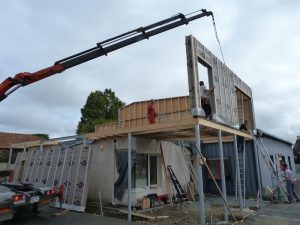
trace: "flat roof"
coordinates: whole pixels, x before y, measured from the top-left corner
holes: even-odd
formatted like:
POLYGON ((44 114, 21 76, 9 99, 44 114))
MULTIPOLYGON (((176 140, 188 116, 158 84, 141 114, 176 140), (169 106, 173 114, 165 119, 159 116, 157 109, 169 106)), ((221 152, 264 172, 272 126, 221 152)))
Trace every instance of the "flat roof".
POLYGON ((274 135, 263 130, 259 129, 257 129, 258 132, 262 132, 262 137, 268 137, 275 140, 285 143, 291 146, 293 145, 292 143, 288 141, 274 135))
MULTIPOLYGON (((242 136, 247 139, 254 139, 249 133, 243 132, 233 127, 213 121, 200 118, 189 118, 180 120, 161 123, 143 125, 134 127, 111 129, 109 129, 92 133, 88 133, 78 137, 83 137, 91 140, 106 139, 122 137, 127 137, 128 133, 131 133, 131 135, 159 140, 164 140, 168 141, 177 140, 190 140, 195 139, 195 126, 200 124, 200 136, 201 142, 206 143, 213 143, 218 142, 218 131, 220 130, 222 133, 222 141, 225 142, 229 141, 233 141, 233 135, 242 136)), ((64 137, 55 139, 34 141, 28 142, 24 142, 16 144, 12 144, 10 148, 22 148, 38 146, 43 145, 58 145, 64 137)), ((72 137, 77 137, 75 136, 69 136, 72 137)))
POLYGON ((222 131, 222 135, 223 141, 229 140, 232 141, 233 139, 233 135, 237 135, 245 137, 247 139, 253 139, 249 133, 243 132, 237 129, 224 124, 219 123, 215 121, 212 121, 201 118, 190 118, 181 120, 159 123, 133 127, 112 129, 85 134, 85 137, 92 140, 113 138, 118 137, 125 137, 130 133, 134 136, 140 136, 160 140, 186 140, 195 139, 195 126, 200 124, 200 138, 202 142, 216 142, 218 139, 218 130, 222 131))

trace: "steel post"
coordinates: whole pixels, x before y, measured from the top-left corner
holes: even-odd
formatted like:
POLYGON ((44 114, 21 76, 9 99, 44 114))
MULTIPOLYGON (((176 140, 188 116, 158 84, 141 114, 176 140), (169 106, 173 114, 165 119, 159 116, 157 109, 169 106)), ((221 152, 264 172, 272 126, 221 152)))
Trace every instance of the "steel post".
POLYGON ((10 147, 9 156, 8 162, 8 166, 12 165, 11 164, 12 158, 12 151, 13 151, 12 147, 10 147))
POLYGON ((218 132, 218 142, 219 148, 220 160, 221 176, 222 188, 222 192, 224 197, 224 221, 228 221, 228 215, 227 204, 226 206, 225 202, 227 202, 226 184, 225 177, 224 160, 223 152, 222 137, 222 133, 220 129, 218 132))
POLYGON ((131 222, 131 167, 132 169, 131 162, 131 150, 132 152, 131 140, 132 138, 131 133, 128 133, 128 221, 131 222))
MULTIPOLYGON (((198 162, 195 163, 196 167, 196 171, 198 178, 198 186, 199 204, 200 221, 200 225, 205 225, 205 214, 204 201, 203 186, 202 169, 202 165, 198 162)), ((199 125, 195 125, 195 134, 196 144, 198 148, 199 151, 201 151, 200 138, 200 127, 199 125)), ((196 154, 199 155, 199 153, 196 154)), ((196 158, 197 160, 197 157, 196 158)))

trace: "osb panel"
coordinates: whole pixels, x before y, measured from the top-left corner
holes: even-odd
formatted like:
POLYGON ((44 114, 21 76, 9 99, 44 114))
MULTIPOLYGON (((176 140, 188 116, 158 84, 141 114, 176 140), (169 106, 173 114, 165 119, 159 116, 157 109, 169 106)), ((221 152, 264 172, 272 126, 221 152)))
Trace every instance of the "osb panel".
MULTIPOLYGON (((191 36, 196 44, 196 55, 199 62, 210 69, 212 73, 212 77, 211 81, 210 86, 215 86, 211 104, 215 109, 215 113, 216 117, 221 119, 230 125, 234 125, 239 123, 238 116, 237 102, 236 93, 236 88, 238 88, 251 98, 252 98, 252 92, 250 87, 245 83, 233 72, 211 52, 202 44, 195 38, 191 36)), ((251 121, 253 120, 251 115, 251 121)), ((198 79, 201 80, 201 78, 198 79)))
MULTIPOLYGON (((162 114, 172 114, 177 113, 173 116, 179 118, 178 114, 180 114, 180 112, 189 111, 189 106, 187 103, 189 100, 188 96, 182 96, 178 97, 161 99, 158 99, 154 100, 154 105, 157 113, 162 114)), ((127 121, 128 120, 142 120, 147 117, 147 107, 149 103, 149 101, 142 101, 140 102, 136 102, 128 105, 120 109, 119 116, 119 120, 127 121), (125 111, 125 116, 124 114, 125 111)), ((134 122, 131 123, 136 124, 139 122, 133 123, 134 122)))
MULTIPOLYGON (((96 132, 101 132, 110 130, 114 130, 120 128, 143 126, 148 124, 147 113, 147 107, 150 101, 140 101, 142 102, 137 102, 127 105, 123 107, 119 110, 119 121, 115 123, 104 124, 96 126, 96 132)), ((154 104, 157 114, 158 112, 158 116, 156 119, 157 123, 169 122, 175 120, 179 120, 191 117, 190 111, 189 100, 189 96, 182 96, 178 97, 161 99, 154 100, 154 104)))

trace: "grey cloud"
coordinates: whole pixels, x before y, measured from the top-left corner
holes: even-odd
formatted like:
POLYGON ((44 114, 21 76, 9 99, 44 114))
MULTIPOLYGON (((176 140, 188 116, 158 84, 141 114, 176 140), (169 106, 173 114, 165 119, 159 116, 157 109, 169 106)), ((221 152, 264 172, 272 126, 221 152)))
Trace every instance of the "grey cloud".
MULTIPOLYGON (((215 13, 219 35, 224 52, 226 64, 251 87, 253 92, 257 126, 277 135, 293 141, 299 132, 299 124, 290 118, 299 118, 299 109, 297 105, 300 98, 298 88, 300 84, 297 72, 300 54, 298 48, 300 32, 297 28, 299 3, 294 1, 274 1, 270 2, 258 1, 245 2, 239 1, 222 2, 205 0, 200 2, 191 0, 183 1, 148 1, 111 1, 105 4, 92 0, 88 2, 73 0, 44 2, 16 0, 3 3, 0 18, 1 37, 0 48, 0 80, 23 71, 33 72, 51 65, 57 60, 95 46, 98 42, 140 26, 147 25, 180 12, 186 13, 205 8, 215 13)), ((193 34, 216 55, 221 58, 210 17, 199 20, 126 48, 121 49, 108 55, 94 60, 19 90, 0 104, 0 130, 5 131, 23 132, 28 131, 48 133, 52 136, 73 135, 80 117, 80 109, 91 91, 111 88, 116 92, 118 97, 127 103, 154 98, 162 98, 188 94, 184 36, 193 34)))

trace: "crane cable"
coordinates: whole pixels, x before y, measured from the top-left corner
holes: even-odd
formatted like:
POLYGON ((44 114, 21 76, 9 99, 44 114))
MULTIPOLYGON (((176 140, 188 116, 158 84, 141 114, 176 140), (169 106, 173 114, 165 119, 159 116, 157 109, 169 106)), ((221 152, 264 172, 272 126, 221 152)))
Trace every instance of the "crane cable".
POLYGON ((214 28, 216 39, 218 43, 220 50, 222 58, 224 65, 226 65, 225 62, 225 61, 221 45, 221 43, 218 36, 216 25, 214 16, 212 13, 212 20, 214 28))
MULTIPOLYGON (((225 62, 224 56, 223 53, 221 44, 220 39, 219 39, 217 30, 215 20, 213 13, 210 15, 212 16, 212 20, 215 34, 216 39, 218 43, 222 58, 224 65, 226 65, 225 62)), ((196 11, 189 13, 184 16, 186 16, 197 13, 198 12, 202 10, 196 10, 196 11)))

